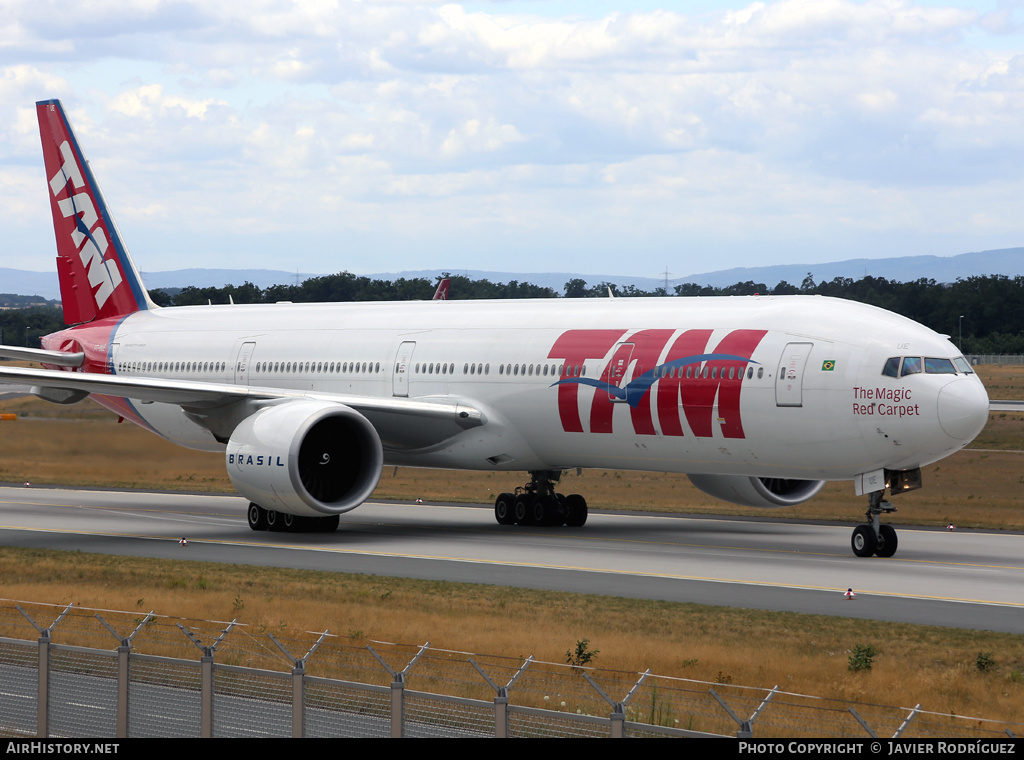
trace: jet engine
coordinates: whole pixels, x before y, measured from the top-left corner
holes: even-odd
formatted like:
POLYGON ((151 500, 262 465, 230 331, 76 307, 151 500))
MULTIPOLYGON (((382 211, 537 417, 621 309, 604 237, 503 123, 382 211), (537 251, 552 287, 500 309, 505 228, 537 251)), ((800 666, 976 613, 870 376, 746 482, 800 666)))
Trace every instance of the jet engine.
POLYGON ((687 476, 699 490, 718 499, 746 506, 772 508, 792 506, 803 502, 815 496, 824 486, 826 481, 800 480, 723 475, 691 475, 687 476))
POLYGON ((311 400, 295 400, 262 409, 240 423, 230 437, 226 451, 227 472, 236 489, 251 501, 267 509, 290 514, 318 517, 340 514, 361 505, 374 490, 379 480, 383 463, 382 445, 376 430, 362 414, 341 404, 311 400))

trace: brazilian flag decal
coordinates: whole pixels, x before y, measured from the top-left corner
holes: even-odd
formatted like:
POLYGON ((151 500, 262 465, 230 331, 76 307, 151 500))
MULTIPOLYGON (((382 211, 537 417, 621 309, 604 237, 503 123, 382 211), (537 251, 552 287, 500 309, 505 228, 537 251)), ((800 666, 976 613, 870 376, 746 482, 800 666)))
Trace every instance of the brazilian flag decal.
POLYGON ((833 371, 835 364, 835 360, 824 360, 822 366, 822 371, 833 371))

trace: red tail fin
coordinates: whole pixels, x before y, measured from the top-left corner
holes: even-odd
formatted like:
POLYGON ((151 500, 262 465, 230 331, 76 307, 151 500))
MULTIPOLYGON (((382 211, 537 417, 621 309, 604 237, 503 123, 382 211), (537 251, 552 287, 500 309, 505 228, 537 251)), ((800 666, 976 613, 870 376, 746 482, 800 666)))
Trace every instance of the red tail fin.
POLYGON ((154 307, 131 260, 59 100, 37 102, 37 111, 57 246, 57 267, 66 324, 76 324, 106 317, 114 317, 154 307))
POLYGON ((450 278, 443 278, 439 283, 433 296, 432 300, 447 300, 450 287, 450 278))

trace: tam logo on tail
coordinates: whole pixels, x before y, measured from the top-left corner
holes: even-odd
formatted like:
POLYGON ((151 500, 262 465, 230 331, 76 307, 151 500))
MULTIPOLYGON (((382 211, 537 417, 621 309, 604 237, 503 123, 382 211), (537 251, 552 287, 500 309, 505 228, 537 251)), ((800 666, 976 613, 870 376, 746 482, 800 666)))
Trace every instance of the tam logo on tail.
POLYGON ((85 190, 83 178, 68 141, 64 141, 59 148, 63 161, 59 170, 50 180, 51 191, 64 218, 74 218, 76 228, 71 231, 71 237, 83 266, 87 271, 88 282, 91 288, 97 288, 93 294, 96 302, 97 310, 101 310, 118 285, 123 281, 115 261, 104 259, 109 244, 104 231, 100 224, 93 200, 85 190), (84 190, 64 198, 57 198, 70 183, 77 190, 84 190))
POLYGON ((98 187, 59 101, 52 100, 36 103, 45 167, 50 190, 52 214, 57 245, 57 264, 65 321, 68 325, 88 322, 99 318, 116 317, 152 307, 140 278, 124 247, 98 187))

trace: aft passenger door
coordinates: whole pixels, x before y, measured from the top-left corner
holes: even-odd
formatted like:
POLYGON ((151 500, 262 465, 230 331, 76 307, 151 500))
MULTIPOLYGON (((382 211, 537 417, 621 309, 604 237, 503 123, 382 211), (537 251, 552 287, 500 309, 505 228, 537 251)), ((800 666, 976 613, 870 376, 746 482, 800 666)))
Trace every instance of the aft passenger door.
POLYGON ((802 407, 802 385, 809 354, 813 345, 812 343, 788 343, 785 348, 779 364, 776 382, 776 401, 778 407, 802 407))
POLYGON ((611 386, 621 388, 628 384, 631 359, 635 347, 635 343, 620 343, 608 364, 606 381, 609 385, 608 392, 608 399, 613 402, 625 402, 627 398, 617 396, 611 386))
POLYGON ((235 367, 235 379, 234 381, 236 385, 247 385, 249 382, 249 370, 252 356, 254 352, 256 344, 255 342, 244 342, 240 348, 237 357, 235 367))
POLYGON ((416 345, 415 341, 406 341, 401 344, 396 355, 395 360, 393 374, 393 396, 398 397, 406 397, 410 394, 408 389, 411 364, 414 350, 416 345))

